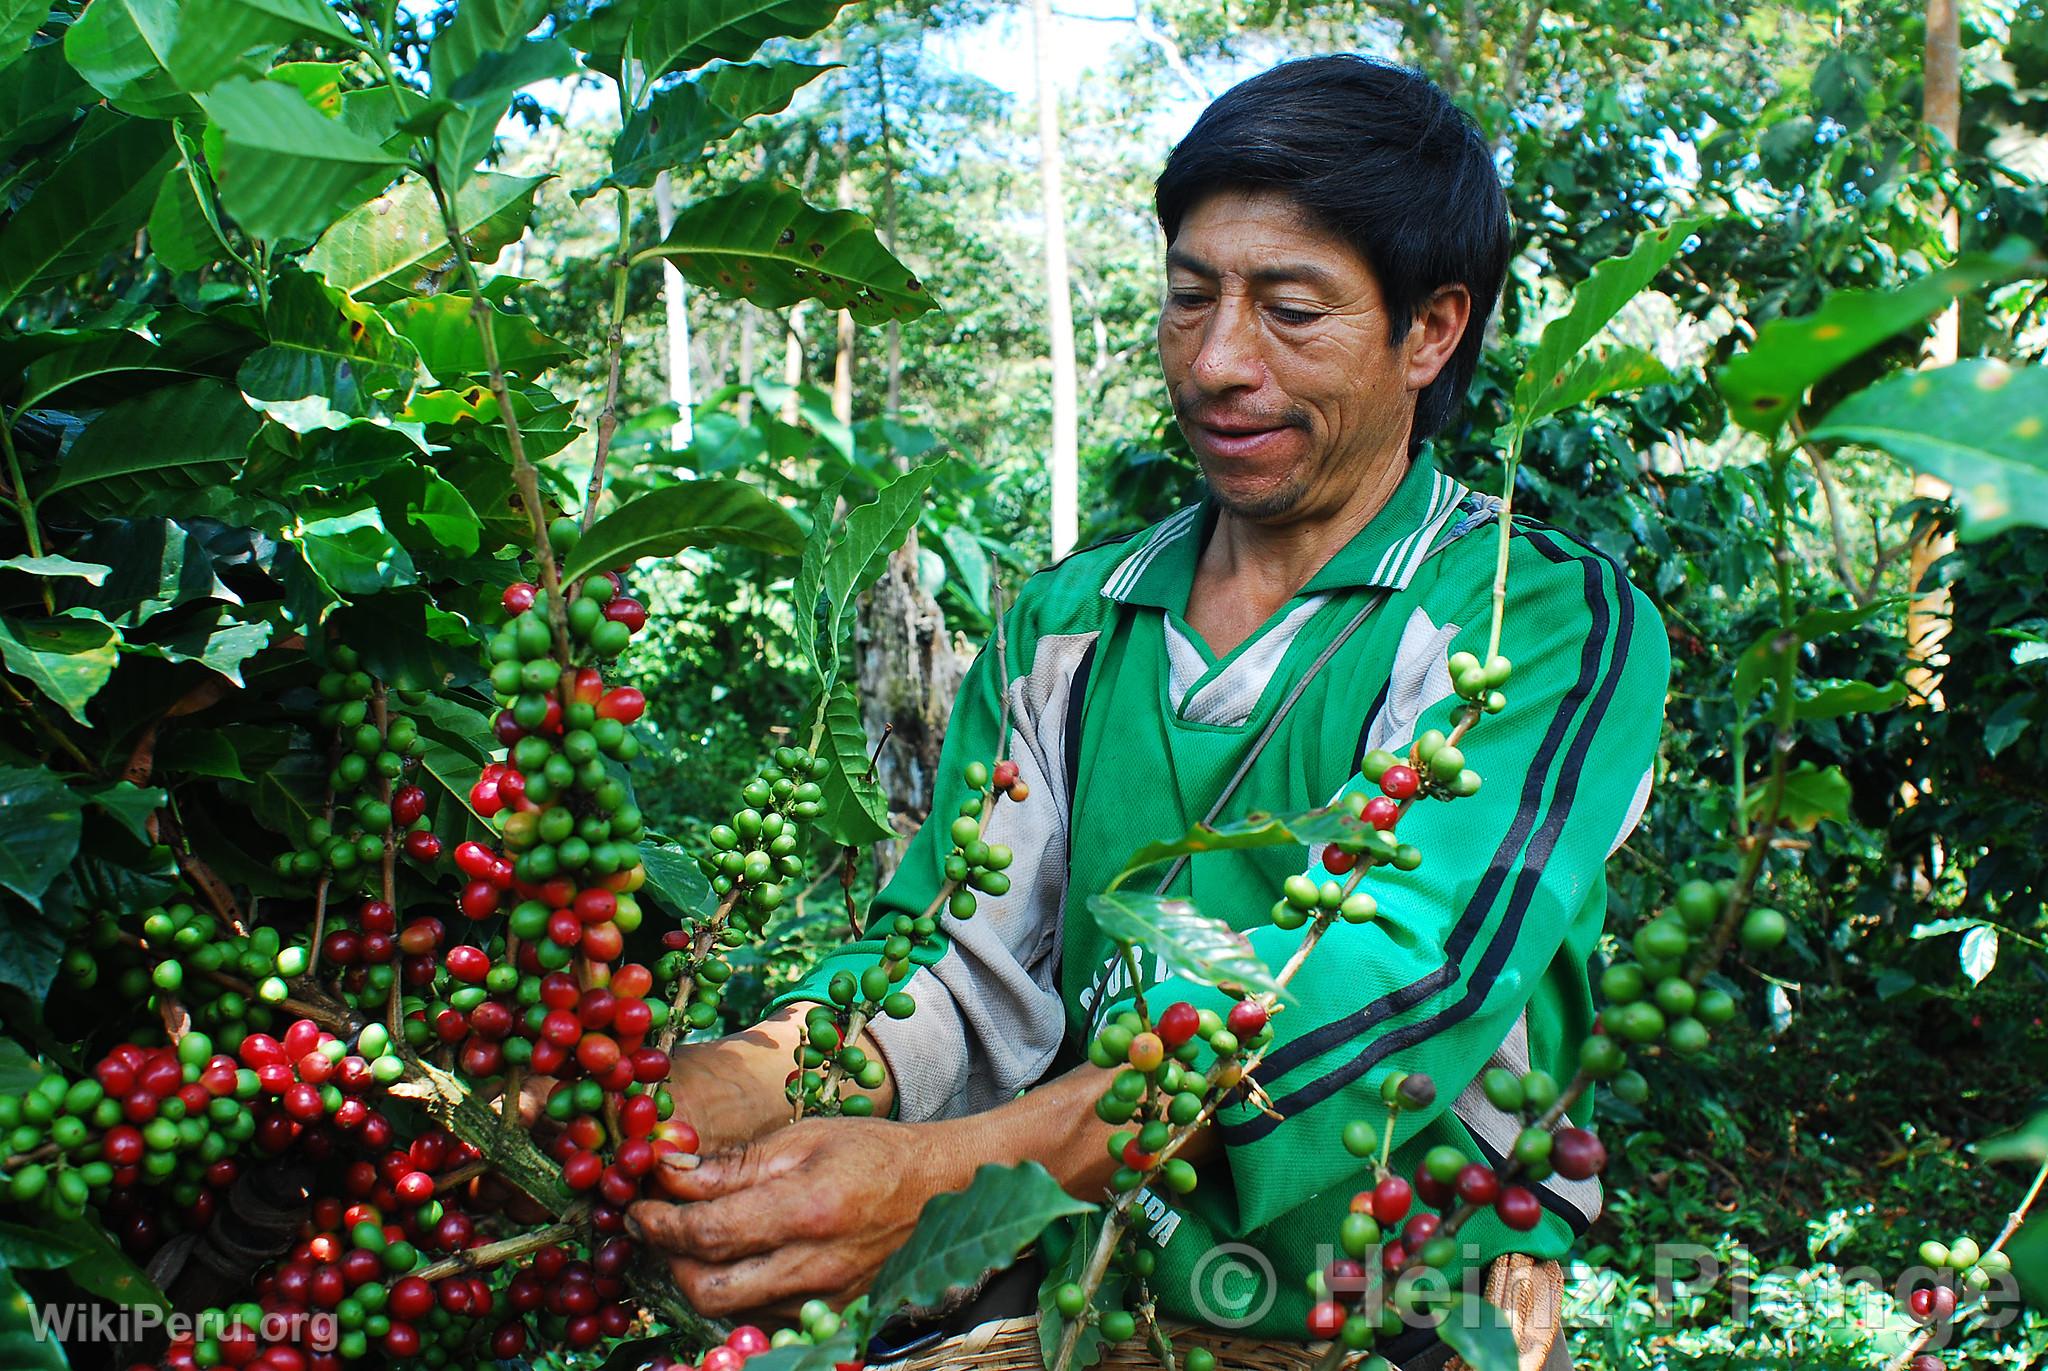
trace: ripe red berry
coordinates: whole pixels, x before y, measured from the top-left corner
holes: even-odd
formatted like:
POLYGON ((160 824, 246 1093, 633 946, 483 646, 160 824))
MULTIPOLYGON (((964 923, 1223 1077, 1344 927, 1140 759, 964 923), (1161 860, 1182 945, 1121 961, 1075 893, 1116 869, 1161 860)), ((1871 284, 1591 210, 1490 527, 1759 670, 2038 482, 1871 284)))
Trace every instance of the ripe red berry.
POLYGON ((1500 1188, 1498 1177, 1489 1167, 1477 1162, 1467 1165, 1459 1174, 1456 1181, 1456 1189, 1460 1199, 1476 1206, 1492 1205, 1499 1196, 1500 1188))
POLYGON ((604 610, 605 619, 623 624, 632 633, 638 633, 647 621, 647 610, 638 600, 625 596, 618 596, 607 603, 604 610))
POLYGON ((644 694, 636 688, 622 685, 606 693, 596 706, 597 717, 613 719, 629 724, 638 720, 644 712, 646 703, 644 694))
POLYGON ((1255 1000, 1245 999, 1234 1005, 1227 1016, 1227 1025, 1230 1031, 1242 1040, 1252 1038, 1265 1027, 1269 1013, 1263 1004, 1255 1000))
POLYGON ((1396 800, 1383 795, 1367 801, 1361 816, 1362 821, 1376 830, 1391 830, 1396 827, 1401 813, 1400 807, 1396 800))
POLYGON ((1199 1012, 1190 1004, 1184 1001, 1174 1003, 1161 1013, 1155 1029, 1168 1050, 1177 1049, 1191 1039, 1199 1025, 1199 1012))
POLYGON ((1388 1176, 1375 1186, 1373 1192, 1373 1216, 1384 1226, 1389 1226, 1400 1221, 1408 1213, 1413 1201, 1412 1189, 1407 1181, 1397 1176, 1388 1176))
POLYGON ((1383 773, 1380 783, 1383 794, 1391 800, 1400 801, 1412 798, 1419 791, 1420 777, 1413 768, 1397 762, 1383 773))
POLYGON ((400 827, 408 828, 422 817, 427 797, 426 792, 419 785, 407 783, 395 789, 392 795, 391 810, 394 823, 400 827))
POLYGON ((531 583, 519 582, 506 587, 501 598, 503 605, 508 614, 517 615, 531 610, 536 600, 537 590, 531 583))
MULTIPOLYGON (((1456 1198, 1455 1186, 1450 1183, 1439 1181, 1419 1164, 1412 1180, 1415 1193, 1425 1205, 1441 1209, 1451 1204, 1456 1198)), ((1410 1246, 1420 1246, 1416 1242, 1410 1246)))
POLYGON ((602 1159, 594 1152, 579 1150, 572 1153, 564 1162, 562 1168, 564 1183, 572 1190, 583 1191, 591 1189, 598 1183, 605 1168, 602 1159))
POLYGON ((1341 1329, 1347 1316, 1343 1307, 1334 1300, 1326 1300, 1316 1303, 1311 1309, 1307 1317, 1307 1326, 1311 1335, 1317 1339, 1328 1340, 1335 1338, 1341 1329))
POLYGON ((1542 1211, 1541 1205, 1535 1194, 1524 1186, 1511 1185, 1503 1188, 1495 1203, 1496 1212, 1504 1224, 1517 1231, 1530 1231, 1540 1222, 1542 1211))
POLYGON ((1322 866, 1333 875, 1346 875, 1356 866, 1358 858, 1357 854, 1332 844, 1324 848, 1321 855, 1322 866))
POLYGON ((1020 777, 1019 767, 1013 760, 1002 760, 997 763, 993 770, 992 783, 995 790, 1007 792, 1016 784, 1020 777))
POLYGON ((1605 1166, 1607 1158, 1604 1146, 1596 1135, 1584 1129, 1569 1127, 1557 1131, 1554 1136, 1551 1163, 1558 1174, 1572 1180, 1584 1180, 1600 1172, 1605 1166))
POLYGON ((419 831, 407 834, 404 841, 404 850, 408 858, 423 865, 438 861, 442 852, 441 840, 431 832, 419 831))
POLYGON ((460 907, 465 916, 474 920, 487 919, 498 911, 501 896, 498 887, 487 880, 474 880, 465 885, 459 900, 460 907))
POLYGON ((471 945, 461 945, 449 949, 444 955, 443 961, 450 975, 461 981, 472 984, 482 982, 491 969, 491 958, 482 948, 471 945))

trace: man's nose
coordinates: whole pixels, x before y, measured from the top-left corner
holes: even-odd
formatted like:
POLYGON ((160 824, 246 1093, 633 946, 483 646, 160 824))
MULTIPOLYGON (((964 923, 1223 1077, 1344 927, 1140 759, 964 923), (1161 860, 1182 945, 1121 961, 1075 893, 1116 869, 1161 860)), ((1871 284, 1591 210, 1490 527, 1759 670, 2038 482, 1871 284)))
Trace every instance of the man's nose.
POLYGON ((1247 299, 1227 295, 1218 302, 1207 321, 1191 371, 1192 380, 1204 391, 1213 394, 1240 389, 1258 389, 1264 378, 1264 365, 1260 354, 1256 310, 1247 299))

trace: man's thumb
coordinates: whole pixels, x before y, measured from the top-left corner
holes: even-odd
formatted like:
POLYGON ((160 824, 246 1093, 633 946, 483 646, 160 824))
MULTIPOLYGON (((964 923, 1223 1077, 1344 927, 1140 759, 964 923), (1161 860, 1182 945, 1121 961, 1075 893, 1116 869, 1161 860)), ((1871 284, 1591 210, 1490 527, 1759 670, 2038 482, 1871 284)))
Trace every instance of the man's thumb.
POLYGON ((759 1149, 744 1144, 735 1149, 700 1159, 693 1154, 674 1152, 663 1157, 656 1169, 656 1176, 662 1189, 674 1199, 693 1201, 708 1200, 747 1188, 759 1179, 759 1149))

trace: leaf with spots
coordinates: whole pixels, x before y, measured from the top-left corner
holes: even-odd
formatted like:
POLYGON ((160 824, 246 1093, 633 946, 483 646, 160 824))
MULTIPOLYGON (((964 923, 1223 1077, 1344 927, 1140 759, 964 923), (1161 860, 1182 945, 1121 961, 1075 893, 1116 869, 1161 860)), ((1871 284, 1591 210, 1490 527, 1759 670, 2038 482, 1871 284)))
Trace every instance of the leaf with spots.
POLYGON ((2021 265, 2011 254, 1968 254, 1949 267, 1888 291, 1845 291, 1832 294, 1810 315, 1772 320, 1761 327, 1753 344, 1722 367, 1716 380, 1732 416, 1739 425, 1770 438, 1796 410, 1809 388, 1868 350, 1940 312, 1952 298, 1979 285, 2015 274, 2021 265))
MULTIPOLYGON (((394 298, 406 290, 429 290, 453 262, 439 209, 425 180, 409 176, 375 198, 355 208, 331 225, 303 260, 306 267, 349 294, 373 302, 394 298)), ((473 262, 492 263, 506 246, 519 238, 532 214, 535 196, 547 178, 481 173, 464 184, 457 204, 473 262)))
POLYGON ((1141 956, 1154 958, 1174 974, 1202 984, 1235 987, 1245 993, 1285 994, 1271 971, 1253 949, 1248 939, 1220 918, 1204 914, 1186 898, 1117 892, 1089 896, 1088 907, 1104 937, 1137 949, 1141 956))
POLYGON ((1578 356, 1626 304, 1648 286, 1701 226, 1712 221, 1713 216, 1698 216, 1649 230, 1638 237, 1628 254, 1602 262, 1575 290, 1567 313, 1546 325, 1517 385, 1510 428, 1524 431, 1538 419, 1601 393, 1593 383, 1604 375, 1612 391, 1630 374, 1647 375, 1639 360, 1615 353, 1611 364, 1604 358, 1588 366, 1573 366, 1578 356))
POLYGON ((384 420, 403 409, 413 391, 420 364, 418 352, 376 309, 351 299, 309 273, 294 271, 283 274, 273 289, 269 314, 269 345, 251 354, 241 365, 236 379, 251 403, 295 433, 344 428, 354 419, 384 420))
POLYGON ((1839 403, 1808 435, 1812 440, 1847 442, 1888 452, 1916 470, 1949 482, 1958 512, 1958 538, 1975 542, 2017 525, 2048 526, 2048 367, 2014 367, 1995 359, 1974 359, 1939 369, 1894 373, 1839 403))
POLYGON ((690 282, 725 297, 745 299, 763 308, 778 309, 814 298, 832 310, 847 309, 860 324, 873 325, 915 317, 935 306, 919 280, 884 247, 868 217, 848 210, 821 210, 806 203, 794 188, 770 181, 699 200, 681 212, 664 241, 641 255, 667 258, 690 282))
POLYGON ((0 616, 0 660, 9 671, 25 679, 82 726, 88 723, 84 707, 109 680, 118 662, 119 652, 117 630, 100 619, 65 617, 17 621, 0 616))
POLYGON ((875 1278, 871 1309, 884 1318, 905 1307, 921 1309, 936 1305, 951 1292, 971 1287, 990 1271, 1008 1268, 1053 1222, 1093 1211, 1093 1204, 1070 1196, 1042 1165, 1028 1161, 1012 1168, 990 1163, 980 1166, 966 1190, 936 1196, 927 1202, 911 1235, 885 1262, 875 1278))

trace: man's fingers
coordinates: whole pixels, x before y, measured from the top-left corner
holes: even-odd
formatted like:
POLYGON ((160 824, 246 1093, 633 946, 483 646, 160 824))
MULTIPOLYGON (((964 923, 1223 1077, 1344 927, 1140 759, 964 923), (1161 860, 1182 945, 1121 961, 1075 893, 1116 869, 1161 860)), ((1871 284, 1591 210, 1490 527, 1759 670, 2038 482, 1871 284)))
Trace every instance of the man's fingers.
POLYGON ((647 1242, 661 1250, 707 1262, 729 1262, 784 1247, 792 1236, 780 1222, 785 1216, 773 1208, 757 1205, 747 1195, 700 1203, 678 1204, 644 1199, 628 1210, 629 1221, 639 1229, 647 1242))
POLYGON ((859 1275, 827 1248, 799 1244, 728 1263, 707 1262, 687 1257, 673 1257, 669 1263, 672 1279, 691 1307, 708 1316, 723 1317, 795 1303, 804 1295, 830 1296, 853 1293, 846 1289, 859 1275))
POLYGON ((695 1160, 694 1166, 680 1154, 671 1154, 663 1158, 655 1173, 661 1188, 676 1200, 704 1201, 732 1194, 756 1186, 788 1169, 786 1162, 778 1162, 773 1146, 750 1142, 738 1148, 695 1160))

